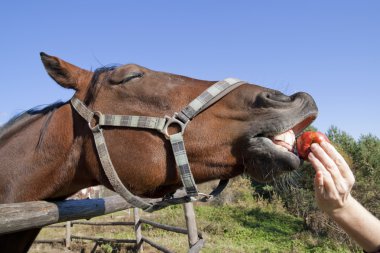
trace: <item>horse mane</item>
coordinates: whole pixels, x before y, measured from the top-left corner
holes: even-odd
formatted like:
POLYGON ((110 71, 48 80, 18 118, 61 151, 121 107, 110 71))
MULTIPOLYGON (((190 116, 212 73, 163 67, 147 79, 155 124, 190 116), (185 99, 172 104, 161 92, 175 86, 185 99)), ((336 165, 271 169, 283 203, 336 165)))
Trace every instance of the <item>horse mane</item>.
POLYGON ((102 73, 108 73, 113 70, 117 68, 117 65, 112 65, 110 66, 105 66, 98 68, 95 70, 91 80, 89 86, 86 96, 84 100, 84 102, 87 106, 91 101, 93 101, 96 96, 97 92, 98 89, 97 89, 99 82, 99 78, 102 73))
MULTIPOLYGON (((67 102, 58 101, 46 106, 37 106, 26 111, 18 114, 13 117, 6 123, 0 127, 0 140, 5 138, 10 135, 16 132, 24 127, 29 124, 48 114, 50 114, 40 132, 40 140, 42 140, 44 131, 48 125, 52 116, 54 111, 58 108, 67 103, 67 102)), ((99 68, 95 70, 89 85, 89 88, 84 101, 86 105, 91 102, 96 96, 99 78, 102 73, 109 72, 113 70, 118 66, 113 65, 111 66, 104 66, 99 68)))
MULTIPOLYGON (((18 114, 11 118, 7 123, 0 127, 0 140, 21 129, 25 126, 31 123, 45 115, 54 111, 58 108, 68 102, 57 101, 57 102, 51 104, 46 106, 37 106, 26 111, 18 114)), ((48 122, 50 118, 50 116, 47 121, 48 124, 48 122)), ((43 129, 40 131, 43 132, 43 129)), ((44 125, 47 126, 47 124, 44 125)))

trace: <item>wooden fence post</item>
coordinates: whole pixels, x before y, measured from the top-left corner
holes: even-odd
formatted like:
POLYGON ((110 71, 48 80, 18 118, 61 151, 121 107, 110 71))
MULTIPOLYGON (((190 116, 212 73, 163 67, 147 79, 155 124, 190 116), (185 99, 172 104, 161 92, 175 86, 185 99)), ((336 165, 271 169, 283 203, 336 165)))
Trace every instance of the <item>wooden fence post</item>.
POLYGON ((70 249, 71 245, 71 221, 67 221, 66 224, 66 230, 65 245, 66 249, 70 249))
POLYGON ((141 225, 139 213, 139 209, 135 207, 133 210, 134 212, 134 227, 136 239, 136 248, 137 252, 143 252, 143 248, 142 243, 143 243, 141 229, 141 225))
POLYGON ((198 237, 197 224, 196 226, 195 214, 194 210, 193 203, 190 202, 188 203, 183 204, 185 216, 186 224, 188 230, 188 234, 189 248, 190 248, 197 243, 199 238, 198 237))

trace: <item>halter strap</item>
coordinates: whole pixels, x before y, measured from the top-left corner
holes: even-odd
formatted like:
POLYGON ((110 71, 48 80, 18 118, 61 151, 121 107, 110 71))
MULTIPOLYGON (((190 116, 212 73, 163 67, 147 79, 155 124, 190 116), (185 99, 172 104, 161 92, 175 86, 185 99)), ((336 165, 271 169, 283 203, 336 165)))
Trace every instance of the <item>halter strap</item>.
POLYGON ((110 115, 92 111, 80 100, 74 97, 70 100, 73 107, 88 123, 94 137, 96 147, 100 161, 107 177, 115 191, 121 195, 128 202, 137 207, 149 212, 155 211, 170 205, 184 203, 192 201, 207 201, 218 195, 226 186, 229 180, 221 180, 215 190, 209 194, 199 193, 194 179, 192 174, 186 152, 183 136, 184 131, 189 121, 202 111, 209 107, 231 91, 245 82, 233 78, 228 78, 218 82, 211 86, 195 99, 188 104, 180 113, 174 113, 173 117, 165 116, 164 118, 156 117, 125 115, 110 115), (157 203, 149 203, 131 193, 124 185, 118 176, 111 161, 103 133, 102 126, 134 127, 141 128, 155 129, 164 134, 166 138, 170 140, 176 162, 176 166, 183 184, 186 191, 187 196, 165 198, 161 201, 157 203), (181 131, 171 135, 168 132, 168 127, 172 124, 176 124, 181 127, 181 131))
POLYGON ((211 86, 200 95, 192 101, 182 110, 180 114, 186 117, 190 120, 201 112, 206 109, 219 100, 234 89, 244 83, 238 79, 234 78, 227 78, 218 82, 211 86))

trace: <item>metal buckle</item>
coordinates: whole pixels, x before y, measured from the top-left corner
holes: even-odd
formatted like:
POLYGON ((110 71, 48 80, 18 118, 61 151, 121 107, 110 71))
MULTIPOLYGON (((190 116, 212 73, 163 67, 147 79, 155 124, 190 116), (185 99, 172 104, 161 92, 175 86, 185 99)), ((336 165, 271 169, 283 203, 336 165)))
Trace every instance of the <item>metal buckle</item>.
POLYGON ((184 131, 189 121, 185 122, 181 121, 179 117, 178 118, 178 113, 173 113, 175 114, 171 117, 166 115, 165 117, 166 121, 164 126, 162 130, 160 131, 163 135, 164 133, 165 138, 168 139, 170 138, 170 135, 168 131, 169 126, 173 124, 176 124, 180 126, 181 130, 180 129, 181 134, 184 134, 184 131))
POLYGON ((197 196, 190 197, 192 203, 193 202, 207 202, 213 199, 214 197, 213 195, 202 193, 199 192, 197 196))

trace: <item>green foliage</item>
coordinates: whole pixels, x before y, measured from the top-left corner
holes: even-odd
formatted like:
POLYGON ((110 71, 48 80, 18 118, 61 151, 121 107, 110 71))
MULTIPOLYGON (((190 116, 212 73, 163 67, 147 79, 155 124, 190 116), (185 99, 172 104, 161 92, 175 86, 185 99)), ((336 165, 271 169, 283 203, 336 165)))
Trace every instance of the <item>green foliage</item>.
MULTIPOLYGON (((276 182, 272 188, 262 185, 253 183, 253 188, 256 194, 271 201, 272 196, 278 196, 286 207, 287 211, 303 219, 304 227, 316 236, 327 236, 341 243, 349 245, 352 250, 359 250, 348 237, 337 225, 318 209, 315 203, 314 194, 313 183, 315 172, 309 163, 305 162, 298 171, 284 178, 290 179, 292 183, 276 182)), ((345 132, 339 129, 335 126, 331 126, 328 130, 326 134, 332 143, 342 155, 353 171, 355 175, 356 181, 352 194, 367 208, 378 217, 380 217, 380 142, 379 138, 371 134, 361 136, 358 141, 345 132)), ((310 127, 307 130, 317 131, 314 127, 310 127)))
POLYGON ((112 253, 113 251, 113 247, 109 244, 103 244, 101 245, 101 249, 102 249, 104 253, 112 253))
POLYGON ((355 162, 355 170, 356 182, 353 193, 356 198, 377 217, 380 217, 380 141, 378 137, 368 134, 370 135, 364 135, 359 138, 358 143, 359 150, 358 151, 357 158, 355 162))
POLYGON ((309 131, 318 131, 317 128, 313 127, 315 126, 309 125, 304 131, 304 132, 309 131))
POLYGON ((357 156, 358 149, 358 145, 354 138, 344 131, 339 130, 336 126, 331 126, 328 130, 326 134, 329 139, 333 144, 338 145, 341 149, 353 158, 357 156))
POLYGON ((380 140, 376 136, 370 135, 364 135, 359 139, 358 144, 359 148, 358 157, 358 166, 363 173, 363 176, 367 176, 378 181, 380 174, 380 140))
MULTIPOLYGON (((246 198, 243 202, 237 199, 233 202, 215 205, 204 204, 196 206, 196 212, 198 227, 205 235, 207 241, 206 246, 202 251, 207 253, 226 252, 317 252, 349 252, 348 248, 340 246, 339 244, 332 241, 327 236, 314 236, 307 230, 305 230, 303 219, 287 212, 283 207, 282 201, 274 190, 273 186, 264 185, 262 188, 266 191, 272 192, 271 201, 269 202, 260 198, 258 194, 254 194, 255 197, 246 198)), ((222 195, 231 195, 231 192, 238 191, 240 196, 246 196, 251 191, 249 187, 239 188, 237 186, 248 185, 248 179, 244 178, 237 178, 226 190, 222 195), (247 193, 243 195, 243 190, 247 193)))

